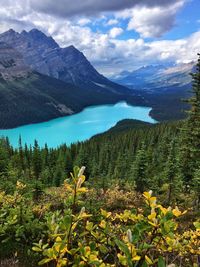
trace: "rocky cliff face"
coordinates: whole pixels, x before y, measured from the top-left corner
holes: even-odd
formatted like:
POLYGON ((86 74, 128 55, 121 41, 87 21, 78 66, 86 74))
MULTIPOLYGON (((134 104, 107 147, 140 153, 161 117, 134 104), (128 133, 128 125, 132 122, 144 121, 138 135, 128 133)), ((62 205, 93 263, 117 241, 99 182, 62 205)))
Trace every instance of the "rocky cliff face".
POLYGON ((5 43, 1 42, 0 43, 0 77, 5 80, 12 80, 18 78, 26 78, 31 72, 31 70, 29 66, 25 64, 23 58, 21 54, 11 47, 5 43))
POLYGON ((100 74, 99 74, 82 53, 73 46, 71 46, 64 48, 60 48, 56 42, 51 37, 47 37, 44 33, 36 29, 34 29, 28 32, 24 31, 20 33, 10 30, 0 35, 0 41, 8 44, 15 47, 16 50, 23 54, 24 59, 26 63, 34 70, 38 72, 75 85, 85 89, 91 88, 104 91, 106 90, 118 93, 122 93, 130 91, 128 89, 120 85, 114 83, 110 81, 100 74))

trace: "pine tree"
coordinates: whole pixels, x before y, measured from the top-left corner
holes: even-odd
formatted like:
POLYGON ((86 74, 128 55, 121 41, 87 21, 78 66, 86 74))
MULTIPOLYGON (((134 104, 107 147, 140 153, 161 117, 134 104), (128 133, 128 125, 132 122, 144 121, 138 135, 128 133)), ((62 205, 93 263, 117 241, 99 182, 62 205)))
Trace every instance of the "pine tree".
POLYGON ((40 149, 37 141, 35 140, 34 144, 33 153, 33 157, 32 161, 33 167, 33 171, 36 178, 37 179, 38 179, 42 169, 42 164, 40 152, 40 149))
POLYGON ((165 178, 168 185, 168 189, 167 204, 171 206, 172 200, 176 199, 176 197, 178 194, 182 185, 181 180, 179 175, 177 175, 177 166, 176 149, 175 145, 176 141, 177 140, 173 139, 170 144, 169 147, 169 153, 166 164, 165 168, 164 173, 165 178))
POLYGON ((148 182, 147 177, 147 159, 146 155, 145 146, 143 143, 142 146, 138 151, 136 155, 136 158, 132 168, 132 177, 135 183, 136 187, 136 191, 140 192, 144 192, 147 187, 148 182))
POLYGON ((190 186, 196 170, 200 164, 200 53, 198 61, 195 73, 191 74, 192 76, 192 87, 193 95, 187 102, 191 105, 191 109, 188 113, 188 117, 182 129, 181 143, 180 158, 180 171, 186 186, 190 186))
POLYGON ((24 171, 25 167, 24 162, 24 154, 23 150, 22 141, 21 135, 20 134, 19 141, 19 168, 20 172, 24 171))
POLYGON ((6 148, 6 141, 5 139, 1 139, 0 142, 0 176, 4 174, 4 176, 7 172, 7 168, 9 160, 8 154, 5 148, 6 148))
POLYGON ((193 187, 195 195, 195 198, 197 210, 199 210, 200 206, 200 168, 196 170, 193 180, 193 187))

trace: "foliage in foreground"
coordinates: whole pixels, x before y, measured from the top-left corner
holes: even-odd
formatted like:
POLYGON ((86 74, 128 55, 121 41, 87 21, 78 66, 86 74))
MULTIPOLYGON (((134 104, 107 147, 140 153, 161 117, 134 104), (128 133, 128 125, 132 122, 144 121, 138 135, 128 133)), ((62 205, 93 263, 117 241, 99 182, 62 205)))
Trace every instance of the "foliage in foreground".
POLYGON ((63 186, 59 188, 62 201, 59 208, 53 211, 48 202, 42 204, 38 202, 33 202, 27 189, 25 184, 17 181, 16 192, 12 195, 7 195, 1 191, 0 198, 0 238, 4 245, 9 243, 22 244, 26 243, 26 246, 31 247, 32 242, 35 242, 33 248, 35 255, 42 258, 39 263, 41 265, 61 267, 62 266, 156 266, 162 267, 174 263, 178 266, 198 266, 200 227, 199 222, 195 222, 191 225, 191 229, 185 229, 184 223, 182 223, 181 217, 187 211, 180 211, 178 207, 172 208, 170 207, 166 208, 158 204, 156 197, 152 196, 152 191, 143 193, 145 205, 117 212, 109 212, 103 209, 96 210, 93 214, 87 212, 84 199, 88 190, 83 184, 85 180, 83 173, 84 169, 75 167, 70 179, 66 180, 63 186))

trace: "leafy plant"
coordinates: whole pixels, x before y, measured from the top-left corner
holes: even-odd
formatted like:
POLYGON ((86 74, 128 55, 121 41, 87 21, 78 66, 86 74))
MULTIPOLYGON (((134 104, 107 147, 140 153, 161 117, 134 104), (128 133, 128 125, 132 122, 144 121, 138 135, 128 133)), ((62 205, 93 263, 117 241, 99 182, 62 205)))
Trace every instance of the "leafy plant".
POLYGON ((199 242, 200 230, 198 222, 194 223, 192 230, 183 231, 179 225, 179 218, 184 215, 187 211, 180 211, 178 207, 172 208, 170 207, 166 208, 157 203, 156 197, 152 196, 152 192, 145 192, 143 195, 145 202, 145 207, 134 210, 126 210, 120 213, 114 213, 101 209, 98 216, 94 217, 86 212, 85 207, 80 205, 79 197, 88 190, 82 186, 85 180, 85 176, 83 174, 84 168, 78 169, 76 166, 70 180, 66 180, 63 186, 66 192, 65 208, 63 212, 57 211, 47 215, 46 220, 48 234, 47 239, 34 244, 33 250, 43 255, 43 259, 38 263, 41 265, 52 262, 55 267, 68 266, 128 266, 132 267, 147 266, 165 266, 170 263, 174 262, 178 263, 181 262, 185 264, 184 266, 190 266, 197 261, 197 255, 199 255, 199 242))

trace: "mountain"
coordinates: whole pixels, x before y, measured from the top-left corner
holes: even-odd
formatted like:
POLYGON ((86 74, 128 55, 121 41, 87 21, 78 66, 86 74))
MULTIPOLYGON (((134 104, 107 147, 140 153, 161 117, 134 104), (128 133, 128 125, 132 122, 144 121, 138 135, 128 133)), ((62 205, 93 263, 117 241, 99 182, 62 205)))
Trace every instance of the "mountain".
POLYGON ((36 29, 32 29, 30 32, 24 31, 18 33, 11 29, 4 33, 0 34, 0 41, 8 44, 14 48, 19 52, 22 53, 25 63, 31 67, 34 70, 42 74, 61 80, 65 82, 70 83, 86 90, 90 88, 97 91, 111 91, 118 94, 124 94, 125 92, 129 94, 134 94, 130 90, 123 86, 110 81, 102 75, 98 73, 95 69, 81 52, 73 46, 62 48, 58 45, 52 37, 48 37, 42 32, 36 29))
POLYGON ((112 78, 112 80, 119 83, 129 87, 129 88, 143 90, 148 91, 152 91, 155 93, 159 93, 162 88, 164 92, 167 88, 172 87, 179 87, 187 85, 191 83, 191 78, 190 74, 193 70, 195 63, 191 62, 192 63, 175 65, 176 64, 164 65, 151 65, 140 68, 131 72, 124 71, 117 76, 112 78))
POLYGON ((22 55, 10 46, 1 42, 0 45, 0 100, 1 98, 0 107, 0 127, 5 128, 17 126, 21 124, 30 123, 70 114, 75 112, 74 103, 78 100, 71 91, 74 90, 73 86, 64 83, 52 78, 45 76, 31 70, 31 68, 25 64, 22 55), (66 98, 60 99, 63 94, 66 98), (54 95, 56 90, 59 94, 54 95))
POLYGON ((126 86, 128 86, 132 88, 135 87, 143 88, 144 85, 150 81, 148 80, 152 80, 154 76, 162 70, 166 68, 165 67, 161 65, 154 66, 152 65, 148 65, 150 66, 145 66, 133 71, 124 71, 119 74, 115 77, 113 77, 113 80, 115 80, 121 84, 126 84, 126 86))
MULTIPOLYGON (((20 125, 39 122, 49 120, 57 117, 69 115, 80 111, 85 107, 90 105, 99 104, 114 103, 127 98, 126 95, 115 93, 109 90, 100 90, 98 92, 92 88, 86 88, 87 90, 51 77, 32 70, 25 62, 23 56, 15 49, 6 43, 0 42, 0 124, 0 128, 12 128, 20 125)), ((134 101, 136 100, 129 95, 127 100, 134 101)))
POLYGON ((147 105, 153 107, 150 113, 152 117, 159 121, 165 121, 177 119, 181 119, 185 118, 186 114, 184 111, 190 107, 182 100, 189 97, 191 95, 190 91, 191 87, 191 78, 190 73, 195 70, 195 62, 190 62, 192 63, 184 64, 150 65, 138 69, 131 72, 124 71, 117 76, 112 78, 113 81, 117 82, 126 86, 138 93, 141 97, 145 99, 147 105))

